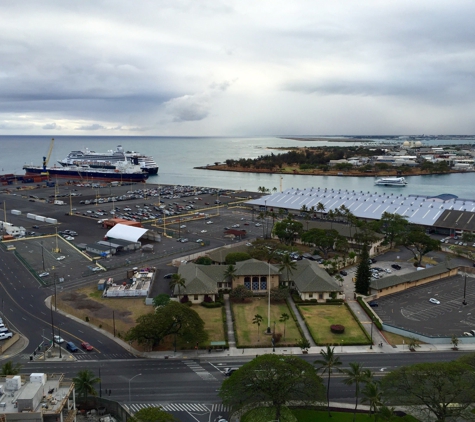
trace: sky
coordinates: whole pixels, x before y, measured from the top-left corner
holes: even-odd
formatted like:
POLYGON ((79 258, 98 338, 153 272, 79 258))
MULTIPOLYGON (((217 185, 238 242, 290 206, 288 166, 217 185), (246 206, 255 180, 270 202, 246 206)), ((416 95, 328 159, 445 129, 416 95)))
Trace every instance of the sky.
POLYGON ((0 8, 0 135, 247 136, 290 135, 419 135, 475 134, 475 0, 291 0, 83 0, 79 1, 49 0, 1 0, 0 8))

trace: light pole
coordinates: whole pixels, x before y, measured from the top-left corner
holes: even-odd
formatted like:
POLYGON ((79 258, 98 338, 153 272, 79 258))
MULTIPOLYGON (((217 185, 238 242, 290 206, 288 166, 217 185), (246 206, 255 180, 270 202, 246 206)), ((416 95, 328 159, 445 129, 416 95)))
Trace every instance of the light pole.
POLYGON ((464 292, 463 305, 467 305, 466 298, 466 287, 467 277, 467 273, 465 273, 464 282, 464 292))
POLYGON ((131 403, 131 381, 135 378, 142 375, 140 372, 139 374, 138 374, 133 377, 128 381, 129 385, 129 403, 131 403))
POLYGON ((372 351, 373 347, 373 318, 371 318, 371 341, 370 348, 372 351))

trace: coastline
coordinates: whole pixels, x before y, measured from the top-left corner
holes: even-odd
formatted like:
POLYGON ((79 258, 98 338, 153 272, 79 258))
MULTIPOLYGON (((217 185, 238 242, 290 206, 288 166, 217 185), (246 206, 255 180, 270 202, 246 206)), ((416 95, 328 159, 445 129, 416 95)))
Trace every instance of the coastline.
POLYGON ((322 137, 310 138, 288 137, 280 137, 280 139, 286 139, 298 141, 322 142, 344 142, 349 143, 347 142, 369 143, 373 143, 377 141, 370 139, 364 139, 344 138, 340 138, 322 137))
POLYGON ((464 173, 474 173, 475 171, 457 170, 453 170, 446 172, 432 172, 424 171, 402 172, 398 174, 398 170, 390 171, 387 170, 379 172, 373 172, 363 173, 355 171, 343 171, 333 170, 325 171, 314 169, 316 170, 305 170, 293 169, 288 171, 280 169, 276 170, 262 169, 243 168, 229 167, 225 165, 208 165, 195 167, 193 169, 218 171, 243 173, 270 174, 295 175, 310 176, 327 176, 350 177, 370 177, 374 178, 379 177, 395 177, 400 176, 404 177, 417 176, 423 176, 444 175, 464 173))

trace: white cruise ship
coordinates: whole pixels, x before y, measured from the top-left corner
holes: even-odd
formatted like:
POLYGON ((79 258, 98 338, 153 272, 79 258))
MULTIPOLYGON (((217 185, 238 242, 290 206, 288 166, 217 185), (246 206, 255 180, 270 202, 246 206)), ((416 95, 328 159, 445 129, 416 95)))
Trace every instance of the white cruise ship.
POLYGON ((389 177, 385 178, 380 178, 376 180, 375 185, 382 186, 384 186, 405 187, 407 184, 407 182, 404 177, 389 177))
POLYGON ((124 161, 126 160, 131 162, 137 159, 140 167, 150 175, 154 175, 158 173, 158 166, 153 157, 143 155, 137 152, 131 151, 125 151, 121 145, 118 145, 116 151, 110 150, 104 153, 98 153, 87 148, 81 151, 71 151, 65 159, 58 161, 62 166, 72 166, 70 165, 82 166, 86 165, 92 168, 115 168, 117 162, 124 161))

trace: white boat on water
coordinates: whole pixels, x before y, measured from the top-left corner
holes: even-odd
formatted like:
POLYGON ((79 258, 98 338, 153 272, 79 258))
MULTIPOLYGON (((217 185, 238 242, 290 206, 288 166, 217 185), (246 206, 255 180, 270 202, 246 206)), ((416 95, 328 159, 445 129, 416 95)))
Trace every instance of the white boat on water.
POLYGON ((376 180, 375 185, 380 186, 389 186, 400 187, 404 187, 408 184, 404 177, 388 177, 386 178, 380 178, 376 180))

